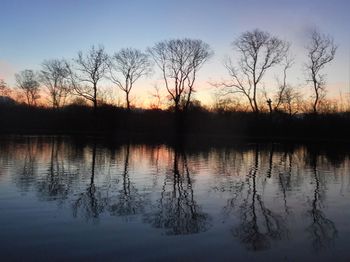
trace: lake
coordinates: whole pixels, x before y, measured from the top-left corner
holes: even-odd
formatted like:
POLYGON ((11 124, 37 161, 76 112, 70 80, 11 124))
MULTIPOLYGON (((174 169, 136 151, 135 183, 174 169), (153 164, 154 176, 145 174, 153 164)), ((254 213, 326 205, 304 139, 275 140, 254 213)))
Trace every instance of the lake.
POLYGON ((278 143, 233 143, 217 146, 187 146, 145 143, 120 143, 88 139, 63 137, 12 136, 0 138, 0 261, 91 261, 214 261, 272 261, 350 261, 350 219, 350 147, 335 144, 327 145, 316 144, 310 145, 278 143))

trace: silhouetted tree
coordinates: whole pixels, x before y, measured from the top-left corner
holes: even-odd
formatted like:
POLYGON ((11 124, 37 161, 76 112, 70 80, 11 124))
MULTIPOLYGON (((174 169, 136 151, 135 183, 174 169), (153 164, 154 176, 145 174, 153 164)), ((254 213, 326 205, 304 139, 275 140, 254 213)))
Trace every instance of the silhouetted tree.
POLYGON ((17 83, 18 88, 20 88, 23 92, 26 98, 26 101, 28 105, 36 105, 36 101, 40 98, 39 91, 40 93, 40 86, 37 75, 35 74, 33 70, 25 70, 15 74, 15 78, 17 83))
POLYGON ((283 93, 282 105, 284 109, 284 111, 288 113, 289 115, 293 115, 297 113, 300 106, 302 102, 301 94, 291 86, 287 86, 283 93))
POLYGON ((334 39, 329 36, 325 35, 321 33, 317 30, 313 30, 310 35, 310 41, 306 49, 307 51, 308 61, 305 66, 308 72, 308 77, 307 81, 313 83, 314 94, 315 96, 313 104, 313 112, 317 114, 318 107, 320 100, 324 94, 325 88, 325 74, 320 73, 324 67, 334 59, 336 53, 337 47, 334 43, 334 39))
POLYGON ((285 55, 289 47, 289 44, 274 36, 272 36, 267 32, 256 29, 253 31, 249 31, 245 32, 238 37, 238 39, 233 42, 233 47, 239 53, 238 65, 234 65, 231 59, 227 59, 225 65, 231 77, 231 81, 222 83, 223 86, 230 89, 229 93, 238 93, 242 94, 246 97, 253 112, 260 112, 257 100, 257 92, 260 83, 268 69, 280 63, 285 55))
POLYGON ((78 58, 74 60, 76 72, 71 71, 71 76, 73 91, 78 95, 92 102, 93 104, 94 110, 96 110, 98 103, 98 82, 105 77, 108 69, 108 56, 102 46, 96 47, 92 46, 85 56, 81 50, 78 54, 78 58))
POLYGON ((186 110, 190 104, 192 95, 194 91, 194 85, 198 70, 208 59, 212 54, 212 52, 208 44, 207 44, 201 40, 195 40, 186 38, 184 39, 176 39, 159 42, 153 47, 148 49, 149 52, 152 56, 157 66, 161 69, 165 84, 166 89, 173 103, 175 111, 177 112, 183 109, 186 110), (183 101, 183 106, 181 109, 181 103, 183 101))
POLYGON ((11 93, 11 91, 8 86, 6 82, 2 79, 0 79, 0 96, 9 96, 11 93))
POLYGON ((139 50, 131 48, 121 49, 121 50, 113 55, 110 60, 110 79, 125 93, 126 99, 126 106, 129 111, 130 109, 130 98, 129 96, 135 82, 141 77, 149 73, 151 69, 151 64, 149 60, 148 55, 144 53, 139 50))
POLYGON ((298 93, 287 81, 287 73, 289 69, 293 66, 294 60, 293 58, 287 55, 286 55, 282 62, 281 63, 283 67, 283 77, 281 82, 278 78, 277 80, 278 84, 278 89, 277 93, 275 97, 274 111, 279 111, 281 107, 291 115, 292 115, 293 111, 293 106, 299 94, 298 93))
POLYGON ((153 88, 153 93, 152 91, 151 95, 153 102, 151 102, 150 107, 152 109, 160 109, 162 104, 162 97, 160 92, 160 88, 156 85, 154 85, 153 88))
POLYGON ((52 107, 57 108, 65 104, 65 101, 69 92, 69 74, 70 72, 66 61, 57 59, 53 59, 51 60, 45 60, 42 64, 42 69, 40 75, 40 79, 41 81, 47 89, 49 94, 50 100, 52 107))

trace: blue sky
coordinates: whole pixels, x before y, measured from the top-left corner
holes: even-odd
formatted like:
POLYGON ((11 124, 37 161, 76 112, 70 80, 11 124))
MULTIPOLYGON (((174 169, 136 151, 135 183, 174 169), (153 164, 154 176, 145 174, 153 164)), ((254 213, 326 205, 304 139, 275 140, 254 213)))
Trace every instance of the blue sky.
MULTIPOLYGON (((240 1, 216 0, 127 0, 54 0, 0 0, 0 77, 13 84, 13 73, 28 68, 39 69, 41 62, 45 59, 66 57, 73 58, 79 50, 87 50, 92 44, 103 44, 109 53, 124 47, 133 47, 144 49, 160 40, 177 37, 186 37, 199 38, 209 43, 216 54, 200 73, 199 84, 203 86, 203 96, 208 96, 208 87, 205 83, 209 80, 224 78, 226 73, 222 63, 224 56, 232 53, 230 43, 243 31, 259 28, 270 32, 293 43, 292 50, 296 58, 296 64, 291 73, 292 82, 302 85, 304 77, 302 67, 305 55, 306 33, 310 28, 318 27, 321 31, 331 34, 339 46, 336 60, 328 70, 328 82, 332 93, 349 92, 350 28, 350 1, 344 0, 274 0, 244 0, 240 1)), ((139 84, 139 91, 148 89, 160 76, 156 72, 153 77, 139 84)), ((274 81, 272 75, 266 78, 267 83, 274 81)))

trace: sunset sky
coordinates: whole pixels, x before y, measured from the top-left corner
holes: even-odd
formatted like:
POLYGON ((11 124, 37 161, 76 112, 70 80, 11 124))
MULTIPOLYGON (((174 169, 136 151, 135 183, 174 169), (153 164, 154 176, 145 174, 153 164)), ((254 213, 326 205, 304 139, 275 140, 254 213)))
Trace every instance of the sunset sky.
MULTIPOLYGON (((290 76, 290 82, 298 86, 307 94, 310 89, 305 86, 305 76, 303 69, 307 33, 314 27, 333 36, 339 48, 334 62, 327 69, 328 76, 329 96, 338 97, 340 92, 344 94, 349 93, 350 63, 350 0, 263 0, 244 0, 240 1, 228 0, 179 0, 173 1, 159 0, 33 0, 1 0, 0 5, 1 14, 0 19, 1 34, 0 39, 0 77, 5 79, 10 85, 14 85, 14 73, 24 69, 39 70, 43 59, 60 58, 73 59, 79 50, 85 51, 93 44, 103 44, 109 54, 123 47, 135 47, 143 50, 160 40, 182 37, 198 38, 208 43, 216 53, 200 72, 197 84, 197 96, 205 103, 210 103, 213 90, 208 82, 225 79, 227 75, 222 63, 225 56, 232 53, 230 44, 241 32, 258 28, 292 42, 292 51, 296 58, 296 62, 290 76)), ((156 82, 161 87, 161 74, 156 70, 153 76, 141 80, 136 84, 133 94, 137 98, 136 102, 142 104, 143 97, 147 96, 156 82)), ((266 86, 274 88, 274 72, 266 76, 264 82, 266 86)))

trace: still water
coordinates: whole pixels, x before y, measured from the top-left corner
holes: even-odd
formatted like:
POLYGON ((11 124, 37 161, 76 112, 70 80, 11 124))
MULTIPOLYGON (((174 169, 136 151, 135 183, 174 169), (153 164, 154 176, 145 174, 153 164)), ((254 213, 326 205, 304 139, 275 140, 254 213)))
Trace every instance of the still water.
POLYGON ((350 261, 350 155, 345 146, 331 145, 325 147, 298 145, 244 143, 237 145, 214 147, 175 147, 159 144, 128 144, 104 143, 97 140, 77 141, 70 138, 44 137, 0 137, 0 261, 60 261, 64 260, 133 261, 190 261, 194 260, 211 261, 266 261, 350 261))

